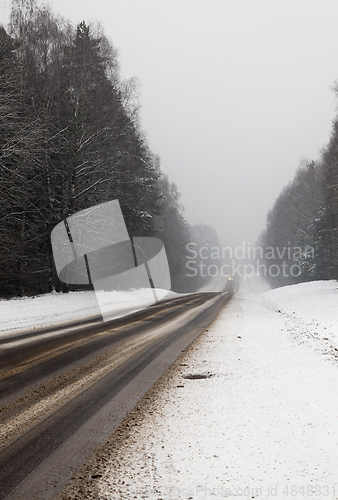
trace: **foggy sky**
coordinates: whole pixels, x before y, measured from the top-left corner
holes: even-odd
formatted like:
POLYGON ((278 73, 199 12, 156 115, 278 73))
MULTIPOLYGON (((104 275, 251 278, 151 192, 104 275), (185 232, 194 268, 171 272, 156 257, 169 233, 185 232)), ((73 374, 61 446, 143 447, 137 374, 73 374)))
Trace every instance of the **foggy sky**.
MULTIPOLYGON (((302 159, 317 159, 323 146, 328 142, 337 102, 332 89, 338 77, 338 2, 333 0, 140 0, 52 0, 52 9, 76 24, 83 20, 101 22, 107 35, 118 50, 122 78, 138 77, 140 84, 141 122, 152 151, 160 156, 162 169, 179 188, 188 222, 192 224, 201 222, 215 227, 224 245, 235 245, 247 240, 253 244, 265 224, 266 214, 284 186, 292 179, 302 159)), ((7 23, 10 7, 9 0, 0 0, 0 22, 7 23)))

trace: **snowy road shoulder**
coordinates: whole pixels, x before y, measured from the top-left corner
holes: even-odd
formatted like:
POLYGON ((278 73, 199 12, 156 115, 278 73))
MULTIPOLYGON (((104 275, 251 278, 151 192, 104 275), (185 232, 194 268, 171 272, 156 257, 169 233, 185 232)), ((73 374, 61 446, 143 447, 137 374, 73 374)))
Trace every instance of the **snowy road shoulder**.
MULTIPOLYGON (((108 318, 113 319, 130 314, 153 304, 154 300, 152 288, 131 291, 99 292, 86 291, 63 293, 54 292, 39 296, 18 298, 9 300, 0 299, 0 337, 15 336, 28 330, 35 330, 66 325, 72 322, 82 321, 100 316, 103 311, 108 318), (99 307, 98 298, 100 302, 99 307)), ((178 293, 155 289, 159 297, 177 297, 178 293)))
MULTIPOLYGON (((154 289, 149 288, 127 291, 83 291, 64 293, 53 292, 38 296, 9 299, 0 299, 0 338, 16 336, 29 330, 37 330, 46 328, 66 326, 70 323, 79 322, 104 315, 106 319, 116 319, 146 308, 154 303, 154 296, 158 300, 174 298, 187 294, 160 289, 154 289)), ((197 292, 208 292, 223 291, 228 282, 223 278, 214 278, 197 292)))
MULTIPOLYGON (((281 313, 282 303, 286 313, 286 300, 278 299, 275 291, 257 296, 241 291, 228 303, 208 330, 189 347, 129 416, 108 443, 85 465, 61 498, 66 499, 121 499, 140 498, 186 500, 191 499, 236 497, 263 498, 338 498, 338 368, 333 357, 324 356, 322 351, 312 349, 312 344, 301 343, 301 325, 297 336, 288 330, 289 318, 281 313)), ((298 315, 303 306, 303 321, 320 318, 319 310, 308 317, 299 297, 298 315)), ((334 314, 329 320, 334 325, 334 314)))

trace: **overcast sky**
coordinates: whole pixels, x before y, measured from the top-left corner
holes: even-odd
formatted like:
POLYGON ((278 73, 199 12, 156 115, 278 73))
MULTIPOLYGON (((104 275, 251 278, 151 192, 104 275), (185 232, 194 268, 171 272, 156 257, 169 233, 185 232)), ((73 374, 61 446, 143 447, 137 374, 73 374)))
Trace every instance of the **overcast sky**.
MULTIPOLYGON (((81 20, 101 22, 107 35, 118 50, 122 78, 137 76, 140 82, 141 122, 152 151, 160 156, 162 169, 179 187, 187 221, 192 224, 200 222, 213 225, 218 232, 223 244, 240 244, 242 240, 254 243, 259 232, 264 228, 266 216, 283 187, 291 181, 302 159, 317 159, 330 136, 332 121, 336 114, 337 101, 332 90, 338 77, 338 0, 101 0, 52 0, 52 9, 77 24, 81 20)), ((10 9, 10 0, 0 0, 0 20, 6 24, 10 9)))

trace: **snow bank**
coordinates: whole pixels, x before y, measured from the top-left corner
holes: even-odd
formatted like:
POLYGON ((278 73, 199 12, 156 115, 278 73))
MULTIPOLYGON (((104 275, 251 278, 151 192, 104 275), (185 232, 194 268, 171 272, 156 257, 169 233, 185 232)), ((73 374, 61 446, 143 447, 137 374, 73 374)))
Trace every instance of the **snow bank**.
MULTIPOLYGON (((145 308, 154 303, 154 294, 152 289, 142 289, 133 291, 95 292, 84 291, 80 292, 60 293, 55 292, 39 296, 18 298, 8 300, 0 299, 0 336, 16 335, 24 331, 58 326, 72 322, 81 321, 104 314, 105 319, 112 319, 124 316, 145 308)), ((227 279, 223 278, 215 278, 198 292, 209 291, 221 291, 226 287, 227 279)), ((161 289, 155 289, 155 293, 158 300, 185 295, 161 289)))
POLYGON ((328 281, 318 281, 287 286, 265 292, 261 296, 265 305, 269 308, 282 314, 289 323, 289 327, 292 331, 292 325, 308 337, 315 336, 322 340, 338 346, 338 283, 334 280, 328 281))
MULTIPOLYGON (((65 294, 56 292, 34 297, 27 297, 8 300, 0 300, 0 337, 19 334, 21 332, 31 329, 47 328, 53 326, 58 326, 72 322, 85 320, 100 315, 100 308, 104 308, 105 314, 110 314, 112 319, 126 315, 148 306, 153 303, 153 296, 149 295, 148 288, 134 291, 122 292, 99 292, 100 307, 95 292, 72 292, 65 294)), ((155 290, 160 298, 164 295, 173 296, 178 294, 161 290, 155 290)))

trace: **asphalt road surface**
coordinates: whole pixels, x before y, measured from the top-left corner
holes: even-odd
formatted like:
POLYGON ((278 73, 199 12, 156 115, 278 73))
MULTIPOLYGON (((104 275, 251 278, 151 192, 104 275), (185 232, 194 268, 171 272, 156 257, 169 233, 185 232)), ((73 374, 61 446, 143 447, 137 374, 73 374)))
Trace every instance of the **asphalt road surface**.
POLYGON ((72 325, 67 329, 39 332, 29 332, 14 339, 3 339, 0 345, 0 361, 2 369, 0 376, 0 499, 53 499, 82 463, 100 446, 106 441, 125 416, 182 352, 211 322, 225 303, 231 296, 234 284, 230 282, 225 292, 192 294, 163 302, 125 318, 103 323, 94 318, 87 324, 72 325))

